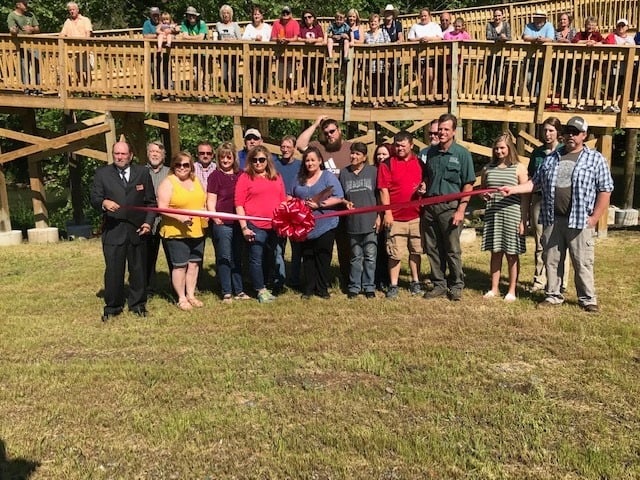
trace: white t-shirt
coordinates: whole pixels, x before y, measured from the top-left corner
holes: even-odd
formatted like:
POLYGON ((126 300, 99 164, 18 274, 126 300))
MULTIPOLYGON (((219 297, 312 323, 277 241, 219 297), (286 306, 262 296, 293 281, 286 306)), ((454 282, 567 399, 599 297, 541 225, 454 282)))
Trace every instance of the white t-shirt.
POLYGON ((271 37, 271 26, 267 23, 263 23, 260 28, 257 29, 253 24, 246 25, 242 38, 244 40, 256 40, 256 38, 259 34, 261 37, 261 41, 266 42, 270 41, 271 37))
POLYGON ((408 35, 408 40, 418 40, 424 37, 437 37, 441 39, 443 38, 443 33, 440 25, 434 22, 430 22, 425 25, 418 23, 412 26, 408 35))

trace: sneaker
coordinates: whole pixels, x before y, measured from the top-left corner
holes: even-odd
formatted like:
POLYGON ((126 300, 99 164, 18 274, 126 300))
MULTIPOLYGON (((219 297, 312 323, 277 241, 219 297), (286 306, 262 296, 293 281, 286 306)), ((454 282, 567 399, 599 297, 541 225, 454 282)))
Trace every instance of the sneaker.
POLYGON ((492 290, 489 291, 483 295, 483 299, 487 300, 496 298, 497 297, 496 293, 492 290))
POLYGON ((259 303, 269 303, 274 301, 275 297, 267 290, 264 290, 258 294, 258 299, 259 303))
POLYGON ((223 296, 222 303, 228 304, 230 304, 233 302, 233 298, 231 294, 226 294, 223 296))
POLYGON ((440 297, 448 295, 447 294, 447 290, 445 287, 439 286, 435 286, 433 289, 425 293, 423 296, 424 299, 432 299, 440 297))
POLYGON ((358 296, 358 292, 354 292, 350 291, 349 293, 348 291, 347 298, 350 299, 354 299, 358 296))
POLYGON ((412 282, 411 282, 409 286, 409 290, 412 296, 419 295, 423 295, 424 291, 420 283, 421 282, 414 281, 412 282))
POLYGON ((558 307, 562 305, 562 303, 555 303, 546 299, 537 304, 537 308, 545 308, 558 307))
POLYGON ((581 307, 585 312, 590 313, 599 313, 599 308, 597 304, 589 304, 585 305, 582 305, 581 307))
POLYGON ((390 285, 387 290, 386 294, 386 298, 391 299, 397 298, 399 294, 399 289, 397 285, 390 285))
POLYGON ((249 300, 252 298, 244 292, 240 292, 233 298, 236 300, 249 300))
POLYGON ((461 301, 462 297, 462 289, 452 289, 449 293, 449 299, 452 301, 461 301))
POLYGON ((511 302, 515 302, 517 299, 516 295, 515 295, 508 293, 504 298, 504 302, 511 303, 511 302))

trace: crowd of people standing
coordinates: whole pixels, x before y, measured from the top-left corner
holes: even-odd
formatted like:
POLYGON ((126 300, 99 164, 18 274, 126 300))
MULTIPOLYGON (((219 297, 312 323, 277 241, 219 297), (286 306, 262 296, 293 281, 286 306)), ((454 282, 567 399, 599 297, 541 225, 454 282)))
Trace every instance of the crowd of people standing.
MULTIPOLYGON (((453 302, 462 301, 465 284, 460 237, 476 175, 471 154, 456 141, 457 117, 446 113, 429 124, 431 144, 416 155, 412 134, 403 130, 394 135, 392 144, 378 145, 373 159, 364 143, 346 141, 337 121, 321 116, 297 138, 288 135, 282 138, 279 157, 269 153, 257 128, 245 131, 246 158, 241 169, 237 150, 231 142, 223 142, 215 151, 208 141, 199 142, 197 161, 185 150, 174 155, 168 167, 164 165, 164 146, 154 141, 147 148, 147 168, 130 164, 133 156, 126 141, 114 145, 114 163, 97 170, 90 199, 104 214, 103 244, 106 259, 104 320, 123 312, 125 263, 129 263, 129 310, 146 316, 146 295, 159 283, 153 279, 159 246, 163 244, 178 308, 185 310, 204 306, 196 293, 212 286, 197 283, 207 236, 213 239, 220 299, 224 303, 255 298, 261 303, 274 302, 286 289, 299 291, 303 298, 331 298, 333 250, 337 249, 341 288, 350 300, 360 295, 373 299, 380 289, 389 300, 400 296, 401 263, 408 261, 408 294, 430 300, 445 296, 453 302), (276 209, 295 197, 302 201, 316 222, 305 238, 291 239, 279 237, 271 222, 276 209), (421 277, 421 257, 426 254, 431 269, 427 279, 421 277), (242 262, 246 261, 251 290, 244 289, 242 262), (349 214, 348 210, 378 206, 377 210, 349 214), (136 208, 160 207, 159 223, 154 212, 136 208), (323 216, 335 210, 347 210, 345 216, 323 216), (290 261, 285 262, 286 243, 291 243, 290 261), (423 199, 433 199, 423 207, 414 202, 423 199), (294 147, 300 151, 303 160, 295 159, 294 147), (318 129, 318 139, 311 139, 318 129)), ((483 299, 499 298, 502 258, 507 258, 508 289, 503 301, 516 302, 518 293, 519 256, 525 252, 525 232, 533 217, 541 224, 540 250, 532 290, 544 289, 543 307, 563 304, 566 290, 567 257, 573 266, 579 305, 588 312, 598 312, 593 276, 593 229, 606 206, 614 184, 604 157, 584 144, 588 127, 582 117, 572 117, 564 127, 553 117, 541 124, 543 146, 533 153, 529 170, 520 162, 510 133, 501 134, 493 143, 492 158, 480 173, 487 203, 481 248, 490 252, 490 285, 483 299)))

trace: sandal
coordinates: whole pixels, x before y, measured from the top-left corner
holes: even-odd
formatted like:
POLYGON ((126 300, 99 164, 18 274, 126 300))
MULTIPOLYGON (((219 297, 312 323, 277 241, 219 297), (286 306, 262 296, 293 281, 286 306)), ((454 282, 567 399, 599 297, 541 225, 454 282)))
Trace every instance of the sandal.
POLYGON ((188 311, 192 309, 193 307, 191 303, 185 298, 179 300, 177 305, 179 309, 183 310, 184 311, 188 311))
POLYGON ((204 303, 196 298, 194 297, 187 297, 187 301, 193 306, 199 308, 203 307, 204 305, 204 303))

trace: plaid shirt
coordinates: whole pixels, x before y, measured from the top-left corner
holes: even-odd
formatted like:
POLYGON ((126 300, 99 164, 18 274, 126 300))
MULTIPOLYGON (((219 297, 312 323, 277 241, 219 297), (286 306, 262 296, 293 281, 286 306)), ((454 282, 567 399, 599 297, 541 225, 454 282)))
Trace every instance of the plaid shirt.
POLYGON ((207 191, 208 181, 209 176, 217 167, 216 163, 212 161, 206 169, 205 169, 201 163, 196 161, 194 164, 194 172, 196 176, 199 180, 205 191, 207 191))
MULTIPOLYGON (((612 192, 614 188, 613 180, 606 160, 597 150, 593 150, 585 145, 579 155, 572 176, 571 211, 569 215, 568 228, 583 229, 587 226, 587 219, 593 212, 597 194, 601 192, 612 192)), ((557 176, 559 161, 565 149, 561 149, 553 152, 545 158, 532 180, 536 189, 540 188, 543 194, 543 202, 540 214, 540 223, 545 226, 552 225, 554 221, 554 212, 557 176)))

